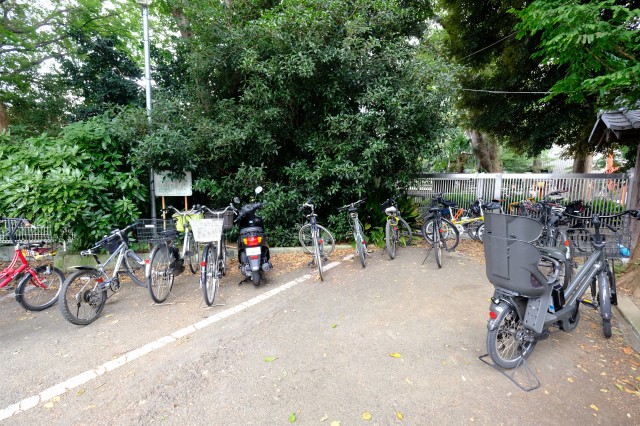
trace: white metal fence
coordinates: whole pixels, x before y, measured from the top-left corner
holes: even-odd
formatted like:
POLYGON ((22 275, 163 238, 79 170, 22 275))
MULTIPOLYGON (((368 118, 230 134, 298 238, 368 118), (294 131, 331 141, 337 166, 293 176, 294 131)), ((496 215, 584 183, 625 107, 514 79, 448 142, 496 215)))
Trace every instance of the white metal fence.
POLYGON ((571 201, 581 200, 592 207, 590 212, 605 214, 610 212, 613 206, 623 209, 627 207, 631 181, 628 175, 623 173, 611 174, 499 174, 421 174, 410 186, 407 194, 421 205, 430 203, 432 197, 443 192, 445 198, 457 202, 460 207, 466 207, 478 198, 488 201, 495 199, 499 200, 505 212, 509 212, 509 204, 529 198, 539 200, 554 191, 567 191, 562 194, 565 204, 571 201))

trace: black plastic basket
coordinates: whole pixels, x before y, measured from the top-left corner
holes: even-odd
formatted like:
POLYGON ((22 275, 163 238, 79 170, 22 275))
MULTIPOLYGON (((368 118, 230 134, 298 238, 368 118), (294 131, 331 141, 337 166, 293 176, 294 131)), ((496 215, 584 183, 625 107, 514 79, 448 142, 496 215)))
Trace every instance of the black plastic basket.
POLYGON ((223 230, 228 230, 233 228, 234 213, 231 209, 226 211, 212 212, 213 213, 207 212, 204 216, 205 218, 214 219, 218 219, 223 218, 223 230))
POLYGON ((176 226, 173 219, 140 219, 136 227, 138 240, 139 242, 156 243, 174 239, 177 234, 176 226))
MULTIPOLYGON (((114 235, 114 236, 110 238, 105 242, 103 247, 107 250, 109 254, 112 254, 116 252, 122 243, 122 239, 117 235, 114 235)), ((126 236, 123 236, 124 240, 128 243, 128 240, 126 236)))

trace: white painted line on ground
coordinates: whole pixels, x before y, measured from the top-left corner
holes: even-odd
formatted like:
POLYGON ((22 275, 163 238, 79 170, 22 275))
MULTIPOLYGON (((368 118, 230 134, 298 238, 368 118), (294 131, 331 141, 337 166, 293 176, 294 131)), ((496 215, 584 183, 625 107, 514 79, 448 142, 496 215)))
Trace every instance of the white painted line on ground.
MULTIPOLYGON (((249 307, 257 304, 310 279, 312 275, 306 274, 300 277, 233 307, 217 313, 205 319, 175 331, 169 335, 162 337, 139 348, 133 350, 113 360, 106 362, 94 369, 88 370, 42 391, 37 395, 31 396, 0 410, 0 421, 35 407, 39 404, 48 401, 120 367, 141 357, 159 349, 192 333, 230 316, 245 310, 249 307)), ((338 266, 341 262, 333 262, 324 266, 324 270, 328 270, 338 266)), ((13 297, 8 295, 3 298, 13 297)))

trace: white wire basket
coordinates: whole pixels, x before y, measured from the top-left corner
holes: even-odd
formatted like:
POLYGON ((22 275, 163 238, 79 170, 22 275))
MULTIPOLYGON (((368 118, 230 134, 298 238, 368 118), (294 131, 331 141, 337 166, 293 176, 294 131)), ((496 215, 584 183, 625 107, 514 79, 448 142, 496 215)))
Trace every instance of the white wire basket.
POLYGON ((223 228, 224 219, 201 219, 190 223, 194 238, 196 242, 202 243, 217 242, 221 241, 223 228))
POLYGON ((21 244, 36 243, 51 243, 56 242, 52 235, 52 228, 48 226, 37 226, 30 223, 28 227, 23 223, 15 229, 16 223, 14 219, 4 219, 0 221, 0 244, 12 244, 9 234, 10 228, 14 231, 13 235, 16 242, 21 244))

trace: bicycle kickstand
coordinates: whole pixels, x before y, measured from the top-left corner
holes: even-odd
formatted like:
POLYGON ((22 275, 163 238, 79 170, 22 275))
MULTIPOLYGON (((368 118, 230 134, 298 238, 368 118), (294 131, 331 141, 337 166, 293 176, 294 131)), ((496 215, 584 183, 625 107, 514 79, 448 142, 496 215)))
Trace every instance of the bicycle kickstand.
POLYGON ((422 263, 423 266, 424 264, 428 258, 433 249, 433 245, 427 252, 427 254, 425 258, 422 263))

